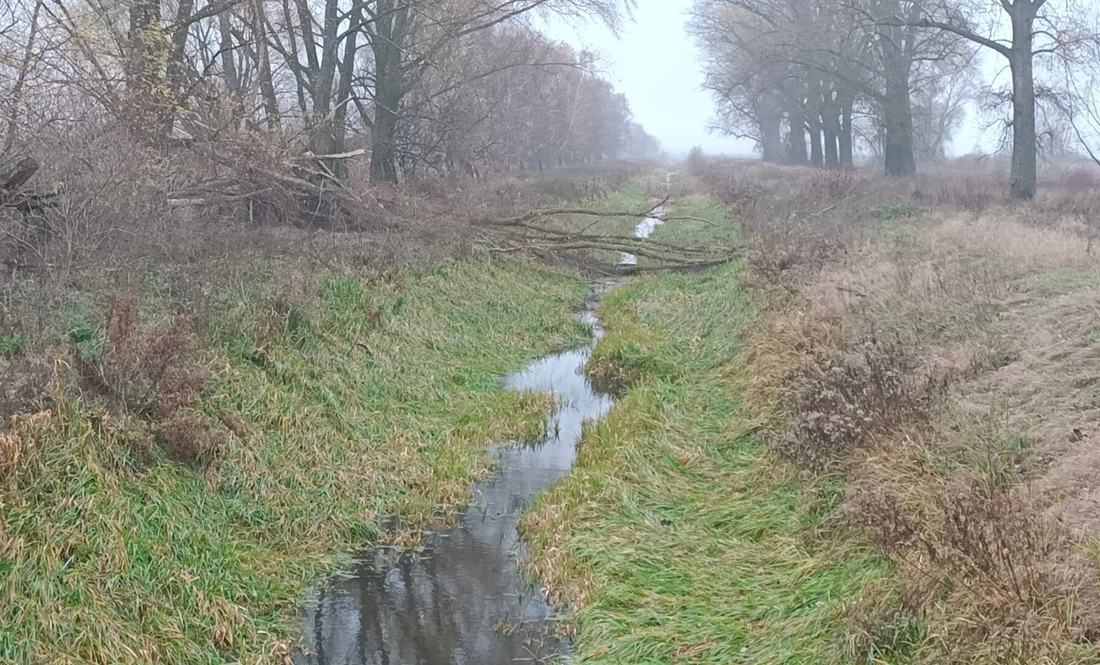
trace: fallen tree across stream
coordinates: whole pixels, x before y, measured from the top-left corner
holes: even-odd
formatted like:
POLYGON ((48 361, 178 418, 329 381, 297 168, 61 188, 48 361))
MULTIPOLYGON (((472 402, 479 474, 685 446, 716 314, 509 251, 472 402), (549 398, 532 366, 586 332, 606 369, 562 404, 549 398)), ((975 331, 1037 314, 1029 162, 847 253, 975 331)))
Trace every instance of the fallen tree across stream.
POLYGON ((656 213, 670 202, 667 197, 648 209, 640 211, 612 211, 581 208, 561 208, 534 210, 513 218, 476 220, 474 224, 491 232, 490 253, 530 252, 542 257, 576 251, 625 253, 652 260, 647 266, 606 263, 601 267, 611 272, 622 274, 670 270, 697 270, 723 264, 740 257, 740 252, 723 252, 704 246, 655 240, 647 238, 591 232, 600 222, 612 218, 646 219, 658 216, 663 222, 686 221, 705 221, 692 217, 660 216, 656 213), (576 230, 570 229, 561 219, 569 217, 595 217, 595 222, 576 230))

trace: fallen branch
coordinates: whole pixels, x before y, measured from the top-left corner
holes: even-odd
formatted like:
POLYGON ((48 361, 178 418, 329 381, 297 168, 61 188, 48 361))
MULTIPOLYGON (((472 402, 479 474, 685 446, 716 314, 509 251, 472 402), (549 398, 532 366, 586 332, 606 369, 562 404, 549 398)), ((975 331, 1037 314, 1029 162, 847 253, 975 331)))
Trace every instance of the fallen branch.
MULTIPOLYGON (((599 221, 610 218, 648 219, 658 217, 653 213, 669 204, 667 197, 645 211, 612 211, 581 208, 565 208, 534 210, 519 216, 503 219, 483 219, 473 222, 491 233, 489 253, 504 253, 529 252, 538 256, 574 252, 605 252, 618 255, 627 254, 652 260, 652 265, 605 264, 604 270, 617 274, 628 274, 665 270, 696 270, 723 264, 737 258, 737 253, 716 256, 716 248, 697 245, 686 245, 624 235, 597 234, 589 232, 599 221), (559 216, 576 216, 597 217, 596 221, 578 230, 552 225, 550 221, 559 216)), ((714 227, 719 226, 709 220, 688 216, 660 218, 664 221, 680 220, 701 222, 714 227)))
POLYGON ((664 218, 664 222, 688 221, 699 222, 707 225, 713 228, 718 228, 720 225, 706 219, 690 216, 673 216, 664 218))
POLYGON ((488 220, 481 220, 477 223, 482 225, 499 226, 520 226, 540 218, 562 215, 571 215, 605 217, 615 217, 650 218, 656 210, 666 205, 669 199, 667 197, 660 202, 643 212, 602 211, 592 209, 568 208, 535 210, 518 217, 508 219, 488 220))
POLYGON ((314 160, 333 160, 348 159, 366 154, 366 149, 359 149, 343 153, 320 155, 311 155, 314 160))
POLYGON ((627 275, 640 274, 650 272, 665 272, 669 271, 678 272, 684 272, 696 270, 701 270, 726 264, 739 258, 740 254, 733 254, 725 257, 703 261, 687 263, 671 266, 650 266, 628 265, 618 264, 614 273, 619 274, 627 275))
POLYGON ((862 193, 853 193, 845 197, 833 204, 813 214, 819 216, 826 214, 834 210, 840 206, 850 201, 865 197, 885 190, 895 186, 896 185, 889 185, 878 188, 862 193))

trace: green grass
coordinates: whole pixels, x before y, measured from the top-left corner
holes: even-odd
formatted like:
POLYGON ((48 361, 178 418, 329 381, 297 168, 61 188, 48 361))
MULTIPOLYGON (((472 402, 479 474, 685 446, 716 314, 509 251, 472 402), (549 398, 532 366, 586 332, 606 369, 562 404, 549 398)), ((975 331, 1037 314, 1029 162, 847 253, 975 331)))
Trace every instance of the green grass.
POLYGON ((0 336, 0 357, 9 358, 15 357, 21 355, 27 346, 27 338, 20 334, 10 333, 0 336))
POLYGON ((277 283, 244 285, 217 298, 205 322, 210 366, 217 378, 203 396, 201 414, 213 423, 224 410, 236 415, 246 426, 205 473, 165 462, 146 468, 133 465, 135 449, 148 444, 139 422, 106 415, 70 394, 55 408, 0 438, 0 647, 0 662, 144 662, 195 663, 280 661, 297 626, 293 612, 304 587, 349 561, 344 554, 378 537, 378 521, 391 514, 414 526, 455 510, 468 499, 468 482, 486 472, 490 444, 530 435, 542 428, 550 397, 499 391, 498 377, 534 355, 578 343, 588 332, 570 314, 584 292, 581 283, 518 263, 448 263, 429 273, 370 279, 354 273, 335 274, 282 293, 277 283), (13 443, 23 452, 15 469, 1 466, 13 443))
POLYGON ((909 218, 920 214, 921 209, 908 202, 897 202, 895 203, 886 203, 875 206, 871 211, 873 218, 877 221, 886 222, 909 218))
POLYGON ((701 195, 692 195, 673 199, 669 206, 669 222, 656 228, 652 238, 656 240, 669 241, 685 244, 707 246, 719 254, 726 253, 740 244, 737 229, 737 222, 727 216, 726 207, 721 203, 709 197, 701 195))
MULTIPOLYGON (((595 365, 627 364, 633 384, 604 420, 587 427, 573 473, 539 498, 523 525, 531 546, 532 572, 574 608, 577 631, 574 651, 578 662, 637 663, 815 663, 844 661, 840 644, 846 629, 845 607, 888 571, 889 563, 868 547, 822 533, 822 518, 838 499, 840 488, 826 482, 805 483, 786 465, 769 456, 764 445, 752 436, 751 415, 741 411, 737 360, 743 344, 742 332, 755 315, 755 306, 742 284, 740 265, 730 265, 704 273, 636 279, 606 297, 599 312, 610 333, 597 344, 595 365)), ((711 228, 704 224, 691 233, 707 233, 711 228)))

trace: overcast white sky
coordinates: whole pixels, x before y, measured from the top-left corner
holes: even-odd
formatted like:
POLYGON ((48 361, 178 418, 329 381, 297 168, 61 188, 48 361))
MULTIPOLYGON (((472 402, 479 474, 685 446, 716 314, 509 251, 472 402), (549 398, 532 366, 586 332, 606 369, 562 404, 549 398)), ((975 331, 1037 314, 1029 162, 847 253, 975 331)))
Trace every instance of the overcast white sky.
POLYGON ((708 133, 706 128, 715 110, 710 94, 701 89, 703 77, 694 42, 685 32, 691 0, 639 0, 632 22, 625 24, 618 39, 602 24, 574 25, 553 24, 547 30, 552 36, 580 48, 586 48, 600 55, 605 77, 621 92, 626 94, 636 120, 661 141, 663 148, 671 153, 685 152, 694 145, 701 145, 709 153, 749 154, 753 147, 752 141, 736 140, 708 133))
MULTIPOLYGON (((566 24, 555 22, 543 28, 553 37, 599 54, 605 78, 627 97, 636 120, 661 141, 663 148, 672 154, 684 153, 694 145, 701 145, 708 154, 751 154, 753 141, 734 139, 706 131, 714 112, 714 103, 709 93, 702 90, 703 74, 694 40, 686 33, 687 14, 693 0, 638 0, 633 22, 626 23, 618 39, 602 24, 566 24)), ((956 138, 954 152, 959 155, 969 152, 979 143, 986 152, 996 147, 996 131, 980 132, 976 109, 971 109, 967 123, 956 138)), ((982 71, 988 81, 1002 69, 999 59, 983 55, 982 71)))

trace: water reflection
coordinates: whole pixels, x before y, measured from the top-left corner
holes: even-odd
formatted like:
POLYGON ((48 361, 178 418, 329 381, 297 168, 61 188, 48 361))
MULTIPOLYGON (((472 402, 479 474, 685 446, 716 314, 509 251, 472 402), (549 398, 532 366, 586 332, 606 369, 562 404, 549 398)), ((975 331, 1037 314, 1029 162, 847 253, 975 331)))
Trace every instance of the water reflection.
MULTIPOLYGON (((301 665, 404 665, 538 663, 561 661, 568 653, 568 642, 556 635, 553 608, 525 580, 515 564, 522 545, 517 529, 518 516, 535 495, 570 470, 584 421, 601 417, 611 407, 612 399, 594 390, 581 372, 591 350, 587 347, 543 358, 504 379, 507 390, 554 390, 560 401, 544 440, 535 445, 502 448, 498 453, 502 463, 499 475, 474 487, 474 500, 458 528, 428 536, 422 553, 398 555, 387 549, 369 551, 354 570, 307 594, 303 619, 305 649, 294 658, 301 665)), ((599 283, 587 300, 581 318, 600 334, 594 315, 598 295, 612 286, 612 282, 599 283)))
MULTIPOLYGON (((664 224, 664 218, 667 212, 667 205, 660 205, 654 209, 636 225, 634 234, 636 238, 649 238, 655 230, 658 225, 664 224)), ((619 265, 630 266, 637 265, 638 261, 636 256, 630 253, 622 252, 619 265)))

